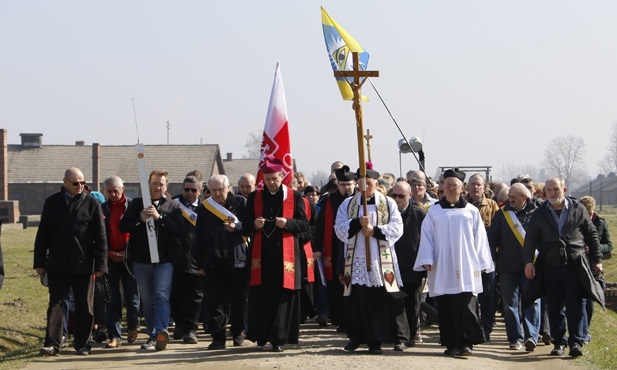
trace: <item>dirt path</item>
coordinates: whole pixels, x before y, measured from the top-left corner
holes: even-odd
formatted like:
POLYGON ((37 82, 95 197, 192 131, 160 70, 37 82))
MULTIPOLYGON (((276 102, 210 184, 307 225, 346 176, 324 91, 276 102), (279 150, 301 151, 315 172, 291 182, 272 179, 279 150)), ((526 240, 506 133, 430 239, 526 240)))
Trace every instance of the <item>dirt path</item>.
POLYGON ((382 355, 368 355, 365 347, 361 347, 354 353, 347 353, 341 349, 346 342, 345 337, 335 331, 333 327, 319 328, 313 321, 303 325, 300 340, 300 345, 287 348, 283 353, 277 354, 268 351, 268 346, 261 348, 250 342, 242 347, 232 347, 229 341, 227 350, 209 352, 206 348, 210 341, 210 337, 199 333, 199 343, 194 345, 185 345, 173 340, 167 350, 160 352, 139 350, 143 337, 141 333, 138 342, 115 349, 104 349, 101 344, 96 344, 90 356, 77 356, 72 348, 67 349, 60 357, 41 357, 27 364, 24 369, 28 370, 39 369, 49 370, 62 369, 128 369, 139 368, 164 369, 172 367, 176 368, 249 370, 258 369, 298 369, 313 368, 317 370, 323 370, 327 368, 350 369, 451 369, 463 370, 498 369, 544 370, 549 369, 572 370, 580 370, 569 356, 559 357, 547 356, 553 346, 539 345, 535 352, 515 351, 508 350, 503 323, 501 319, 491 337, 492 342, 475 347, 473 358, 450 358, 442 356, 443 348, 438 343, 438 330, 435 326, 423 330, 425 342, 403 352, 394 352, 389 344, 383 346, 384 351, 382 355))

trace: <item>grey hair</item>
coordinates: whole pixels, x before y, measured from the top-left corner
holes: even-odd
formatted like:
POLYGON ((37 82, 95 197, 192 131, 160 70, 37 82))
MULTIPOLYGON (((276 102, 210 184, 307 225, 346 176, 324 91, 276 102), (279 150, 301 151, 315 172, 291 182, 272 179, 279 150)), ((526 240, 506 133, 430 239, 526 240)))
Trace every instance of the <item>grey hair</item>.
POLYGON ((517 190, 521 193, 525 195, 527 198, 531 198, 531 193, 527 187, 521 183, 515 183, 510 187, 510 191, 511 189, 515 189, 517 190))
POLYGON ((103 185, 104 187, 111 186, 117 186, 121 187, 124 186, 122 179, 118 176, 116 175, 112 175, 110 176, 104 180, 103 185))
POLYGON ((478 178, 480 178, 482 180, 483 184, 486 184, 486 180, 483 175, 479 173, 476 173, 469 177, 469 182, 471 182, 471 179, 475 177, 478 178))
POLYGON ((229 187, 229 180, 227 176, 222 174, 218 174, 210 177, 210 178, 208 182, 209 189, 211 186, 211 182, 214 181, 222 181, 225 188, 229 187))

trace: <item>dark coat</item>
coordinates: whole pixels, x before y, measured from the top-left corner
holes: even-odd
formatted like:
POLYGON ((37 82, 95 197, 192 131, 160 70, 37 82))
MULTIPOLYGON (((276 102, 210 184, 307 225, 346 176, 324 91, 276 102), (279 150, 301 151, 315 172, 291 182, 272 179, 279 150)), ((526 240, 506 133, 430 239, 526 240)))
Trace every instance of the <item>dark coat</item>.
POLYGON ((47 198, 44 204, 38 231, 35 239, 34 258, 34 268, 44 268, 48 273, 59 274, 87 274, 95 272, 107 272, 107 243, 104 219, 99 202, 91 196, 84 193, 76 196, 70 201, 64 188, 59 192, 54 194, 47 198))
MULTIPOLYGON (((196 227, 182 214, 181 229, 182 227, 181 236, 181 243, 182 259, 174 265, 174 273, 183 273, 195 275, 201 275, 199 269, 200 269, 198 261, 201 252, 199 250, 195 242, 196 227)), ((174 202, 179 201, 186 205, 187 202, 181 194, 175 198, 174 202)), ((196 212, 201 205, 192 210, 196 212)), ((197 200, 201 203, 200 198, 197 200)), ((191 208, 194 206, 190 206, 187 208, 191 208)))
MULTIPOLYGON (((157 237, 160 263, 167 263, 171 262, 175 265, 181 265, 183 258, 183 254, 181 244, 183 216, 179 204, 172 200, 165 198, 161 198, 158 208, 158 212, 162 217, 155 221, 155 225, 157 237)), ((135 198, 129 205, 124 216, 119 225, 119 231, 126 233, 130 233, 129 244, 127 248, 128 258, 133 262, 150 264, 151 262, 148 239, 146 231, 146 223, 141 221, 140 214, 143 208, 143 198, 135 198)))
MULTIPOLYGON (((509 225, 502 210, 499 210, 494 216, 487 234, 492 256, 497 263, 500 272, 523 272, 525 264, 523 247, 519 242, 509 225)), ((520 222, 527 231, 527 225, 533 213, 537 207, 535 203, 531 201, 527 201, 527 203, 521 211, 517 211, 508 204, 504 206, 504 211, 513 211, 517 214, 515 222, 520 222)))
MULTIPOLYGON (((236 224, 236 228, 234 232, 229 232, 226 230, 222 220, 206 209, 202 202, 197 209, 197 222, 195 240, 195 244, 198 248, 198 258, 197 262, 199 267, 209 271, 219 268, 248 268, 247 261, 248 245, 242 237, 242 223, 236 224)), ((229 191, 227 199, 223 207, 230 211, 239 219, 241 219, 246 209, 246 199, 240 195, 234 195, 229 191)))
POLYGON ((421 282, 422 278, 426 277, 426 271, 418 272, 413 270, 419 247, 421 231, 421 225, 427 212, 422 208, 410 203, 406 209, 401 214, 403 222, 403 234, 395 244, 395 249, 398 260, 399 267, 403 284, 413 283, 417 284, 421 282))
POLYGON ((605 220, 601 217, 594 213, 592 217, 592 221, 595 226, 597 230, 600 243, 600 247, 603 259, 611 258, 613 248, 612 243, 608 229, 608 226, 605 220))

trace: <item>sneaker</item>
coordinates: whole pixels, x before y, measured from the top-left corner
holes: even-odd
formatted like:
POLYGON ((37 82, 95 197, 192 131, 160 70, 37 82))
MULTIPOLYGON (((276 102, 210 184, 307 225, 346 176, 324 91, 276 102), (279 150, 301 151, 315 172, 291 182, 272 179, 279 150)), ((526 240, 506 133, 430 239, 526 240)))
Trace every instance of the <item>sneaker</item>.
POLYGON ((550 334, 547 333, 542 335, 542 340, 545 345, 550 345, 551 343, 552 338, 551 338, 550 334))
POLYGON ((44 347, 40 348, 39 353, 44 355, 47 356, 58 356, 60 353, 60 351, 54 347, 52 346, 46 346, 48 347, 44 347))
POLYGON ((77 355, 85 356, 90 355, 90 348, 84 347, 77 349, 77 355))
POLYGON ((522 346, 520 342, 516 341, 517 342, 510 343, 509 348, 511 350, 518 350, 522 349, 522 346))
POLYGON ((121 342, 114 338, 115 339, 111 339, 105 346, 105 348, 117 348, 121 346, 121 342))
POLYGON ((423 343, 423 339, 421 334, 419 333, 417 333, 414 338, 414 344, 421 344, 423 343))
POLYGON ((565 345, 555 345, 553 350, 550 353, 551 356, 563 356, 564 354, 565 349, 565 345))
POLYGON ((578 357, 583 355, 582 348, 580 344, 576 343, 570 347, 569 356, 574 357, 578 357))
POLYGON ((165 330, 162 330, 157 333, 156 340, 155 351, 160 351, 165 350, 170 339, 169 333, 165 330))
POLYGON ((284 347, 281 345, 272 345, 272 349, 271 350, 272 352, 276 352, 279 353, 284 351, 284 347))
POLYGON ((138 330, 136 329, 132 329, 134 330, 129 330, 127 334, 127 342, 129 343, 133 343, 137 340, 138 334, 138 330))
POLYGON ((65 348, 69 346, 69 341, 67 337, 63 335, 61 343, 61 348, 65 348))
POLYGON ((327 318, 323 315, 318 315, 316 318, 316 322, 318 323, 320 327, 326 327, 327 325, 327 318))
POLYGON ((196 333, 194 330, 189 330, 184 336, 183 338, 183 342, 186 344, 194 344, 198 343, 197 336, 196 338, 196 333))
POLYGON ((584 344, 587 344, 591 342, 592 338, 591 334, 589 333, 587 333, 584 338, 583 341, 584 344))
POLYGON ((405 351, 407 347, 405 343, 400 342, 400 343, 395 344, 393 350, 396 351, 401 351, 399 352, 405 351))
POLYGON ((535 350, 536 346, 536 344, 534 340, 530 338, 529 338, 524 342, 525 349, 527 352, 531 352, 535 350))
POLYGON ((142 344, 140 348, 143 350, 151 350, 155 349, 156 341, 157 340, 153 338, 149 338, 146 342, 142 344))
POLYGON ((464 347, 459 350, 459 356, 463 356, 465 357, 472 356, 473 354, 472 349, 468 347, 464 347))

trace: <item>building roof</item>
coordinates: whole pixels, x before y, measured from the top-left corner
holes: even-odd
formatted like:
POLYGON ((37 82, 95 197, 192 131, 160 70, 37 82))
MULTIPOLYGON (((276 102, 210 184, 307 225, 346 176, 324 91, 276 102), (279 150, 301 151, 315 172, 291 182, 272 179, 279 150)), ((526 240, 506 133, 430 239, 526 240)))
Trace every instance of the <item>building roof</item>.
POLYGON ((230 160, 228 159, 223 161, 225 173, 229 179, 231 185, 236 186, 239 179, 242 175, 246 173, 250 173, 256 176, 258 171, 259 159, 234 159, 230 160))
MULTIPOLYGON (((40 147, 25 147, 21 145, 8 145, 8 183, 56 183, 61 182, 65 169, 72 167, 79 167, 84 174, 86 181, 90 181, 93 176, 93 146, 71 145, 44 145, 40 147)), ((162 169, 168 171, 170 182, 174 183, 181 182, 187 173, 196 169, 202 172, 206 179, 214 174, 225 173, 220 154, 219 146, 213 143, 205 145, 144 145, 147 171, 155 169, 162 169)), ((99 164, 101 182, 110 175, 117 175, 127 183, 139 183, 139 173, 135 146, 131 145, 117 146, 100 145, 99 164)))

